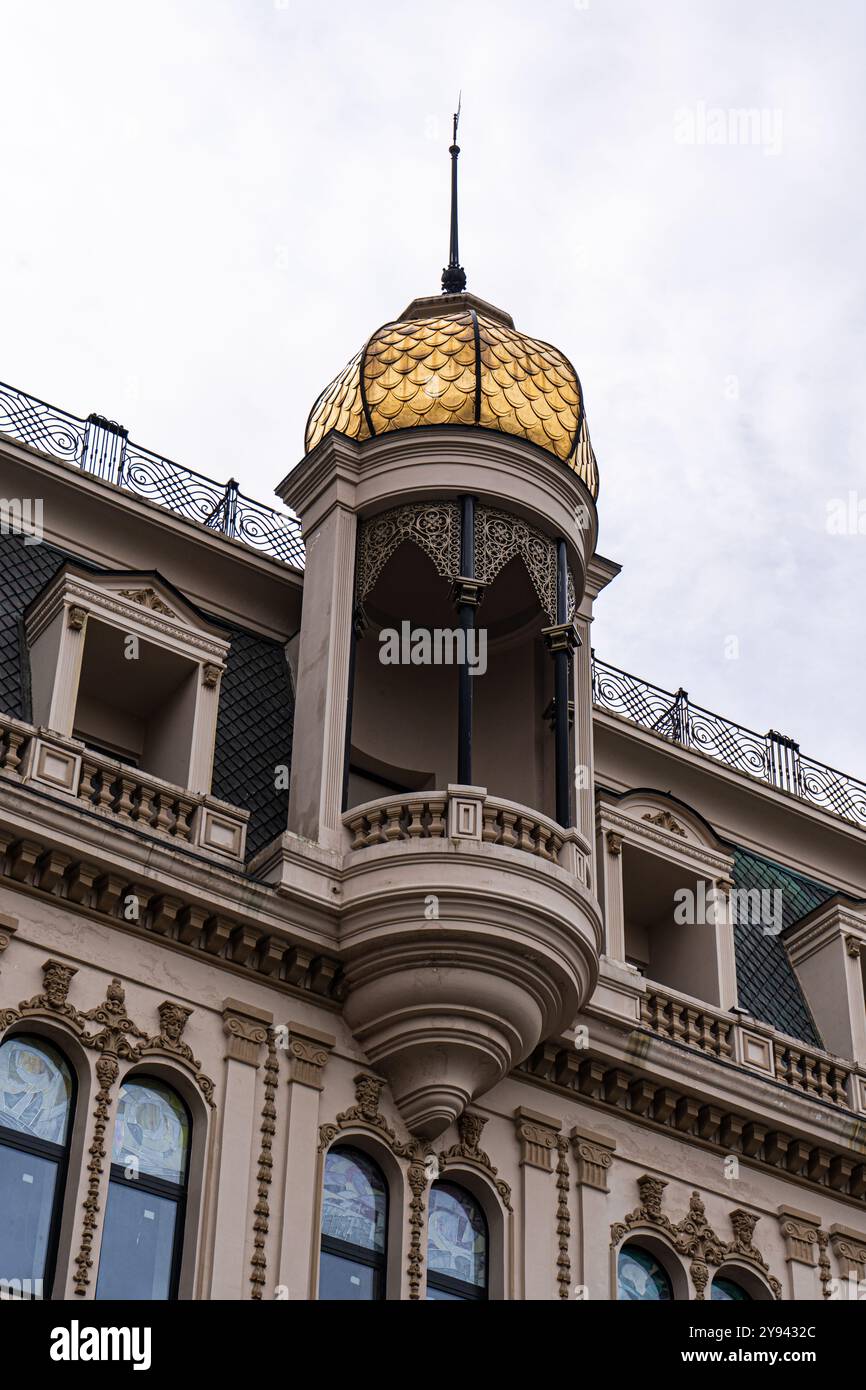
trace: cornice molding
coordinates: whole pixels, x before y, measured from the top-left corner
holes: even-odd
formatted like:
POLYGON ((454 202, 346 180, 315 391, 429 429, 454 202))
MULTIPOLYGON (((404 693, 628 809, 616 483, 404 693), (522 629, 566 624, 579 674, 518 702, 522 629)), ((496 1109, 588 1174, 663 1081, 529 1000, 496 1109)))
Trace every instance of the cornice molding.
MULTIPOLYGON (((820 1134, 806 1144, 794 1126, 800 1116, 791 1112, 798 1099, 793 1093, 759 1124, 754 1120, 755 1106, 710 1095, 701 1100, 685 1089, 679 1079, 658 1069, 654 1073, 592 1053, 577 1053, 573 1046, 551 1042, 543 1044, 512 1074, 519 1079, 533 1081, 559 1094, 579 1095, 585 1103, 603 1110, 623 1113, 636 1123, 668 1135, 680 1143, 692 1144, 730 1156, 734 1153, 756 1168, 783 1174, 787 1181, 837 1195, 862 1209, 866 1196, 866 1163, 842 1132, 842 1124, 850 1132, 853 1118, 840 1111, 836 1116, 838 1132, 831 1140, 820 1134), (840 1153, 833 1143, 848 1151, 840 1153)), ((802 1123, 814 1130, 816 1105, 802 1103, 802 1123)), ((690 1071, 695 1085, 701 1084, 700 1055, 689 1055, 690 1071)))

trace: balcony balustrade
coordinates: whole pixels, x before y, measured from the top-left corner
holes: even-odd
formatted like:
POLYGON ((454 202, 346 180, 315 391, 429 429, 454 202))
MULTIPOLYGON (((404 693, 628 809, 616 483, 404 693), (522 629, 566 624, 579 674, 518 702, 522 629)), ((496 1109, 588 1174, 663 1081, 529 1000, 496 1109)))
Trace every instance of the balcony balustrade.
POLYGON ((829 1053, 811 1047, 753 1019, 730 1015, 647 982, 647 991, 641 1002, 641 1024, 658 1037, 698 1050, 712 1057, 742 1065, 784 1085, 819 1100, 860 1113, 866 1113, 866 1072, 829 1053))
POLYGON ((587 887, 589 883, 589 845, 575 828, 566 829, 541 813, 504 799, 492 797, 482 788, 450 787, 444 791, 399 794, 375 800, 352 809, 343 816, 347 834, 347 847, 352 851, 403 841, 462 839, 514 849, 565 868, 587 887))
POLYGON ((194 793, 90 749, 84 744, 0 714, 0 776, 61 796, 84 809, 121 825, 147 831, 162 839, 237 863, 243 863, 249 812, 204 794, 194 793))

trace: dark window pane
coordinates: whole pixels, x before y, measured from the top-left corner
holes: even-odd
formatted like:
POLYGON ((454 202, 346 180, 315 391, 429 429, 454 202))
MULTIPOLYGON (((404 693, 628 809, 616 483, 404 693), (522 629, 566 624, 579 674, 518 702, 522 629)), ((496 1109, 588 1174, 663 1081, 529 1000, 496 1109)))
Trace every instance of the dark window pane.
POLYGON ((343 1148, 329 1150, 325 1165, 323 1210, 321 1231, 323 1235, 372 1252, 383 1253, 385 1249, 387 1209, 387 1198, 384 1180, 376 1165, 363 1154, 353 1149, 343 1148))
POLYGON ((71 1107, 72 1083, 68 1067, 56 1049, 42 1039, 16 1036, 4 1042, 0 1048, 0 1127, 54 1144, 63 1145, 66 1140, 71 1107))
POLYGON ((639 1246, 627 1245, 622 1248, 619 1254, 617 1266, 617 1296, 620 1301, 664 1301, 673 1299, 672 1287, 667 1273, 650 1253, 639 1246))
POLYGON ((456 1301, 472 1301, 456 1293, 450 1292, 428 1285, 427 1296, 427 1300, 456 1301))
MULTIPOLYGON (((58 1165, 56 1161, 24 1152, 0 1143, 0 1280, 23 1279, 36 1280, 44 1278, 47 1252, 50 1238, 58 1165)), ((46 1288, 42 1295, 49 1296, 46 1288)))
POLYGON ((186 1109, 179 1097, 168 1087, 152 1078, 126 1081, 120 1089, 113 1147, 113 1162, 126 1169, 130 1178, 143 1174, 179 1184, 184 1181, 189 1140, 189 1121, 186 1109))
POLYGON ((428 1226, 428 1271, 433 1275, 441 1273, 479 1288, 485 1288, 487 1279, 487 1236, 486 1223, 479 1205, 467 1191, 452 1184, 434 1184, 431 1190, 428 1226))
POLYGON ((165 1300, 171 1296, 172 1257, 178 1204, 171 1199, 151 1194, 132 1183, 112 1181, 109 1188, 96 1294, 96 1299, 140 1300, 144 1301, 165 1300))
POLYGON ((323 1250, 321 1254, 319 1292, 319 1299, 325 1301, 373 1301, 380 1297, 381 1274, 379 1270, 371 1266, 359 1263, 323 1250))

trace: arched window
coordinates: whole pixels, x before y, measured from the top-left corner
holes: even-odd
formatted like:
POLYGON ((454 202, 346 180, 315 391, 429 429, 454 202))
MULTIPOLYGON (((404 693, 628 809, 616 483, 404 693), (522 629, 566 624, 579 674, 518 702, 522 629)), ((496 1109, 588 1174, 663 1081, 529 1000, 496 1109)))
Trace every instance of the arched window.
POLYGON ((388 1207, 387 1187, 381 1170, 367 1155, 351 1147, 341 1146, 329 1150, 325 1161, 319 1290, 319 1299, 326 1301, 372 1301, 384 1298, 388 1207))
MULTIPOLYGON (((0 1044, 0 1279, 22 1282, 21 1293, 49 1296, 55 1258, 74 1098, 72 1072, 62 1055, 40 1036, 15 1036, 0 1044)), ((16 1282, 6 1286, 17 1289, 16 1282)))
POLYGON ((466 1190, 454 1184, 443 1182, 434 1184, 430 1192, 427 1256, 427 1298, 434 1300, 460 1301, 486 1299, 488 1288, 488 1237, 487 1224, 480 1205, 466 1190))
POLYGON ((726 1277, 717 1276, 713 1281, 711 1291, 711 1301, 751 1301, 751 1295, 738 1283, 726 1277))
POLYGON ((176 1298, 183 1227, 191 1121, 184 1102, 168 1085, 152 1077, 136 1076, 124 1082, 119 1093, 110 1176, 96 1293, 96 1299, 156 1301, 176 1298))
POLYGON ((669 1301, 673 1299, 672 1283, 666 1271, 651 1252, 636 1244, 626 1244, 619 1252, 617 1264, 617 1298, 622 1301, 669 1301))

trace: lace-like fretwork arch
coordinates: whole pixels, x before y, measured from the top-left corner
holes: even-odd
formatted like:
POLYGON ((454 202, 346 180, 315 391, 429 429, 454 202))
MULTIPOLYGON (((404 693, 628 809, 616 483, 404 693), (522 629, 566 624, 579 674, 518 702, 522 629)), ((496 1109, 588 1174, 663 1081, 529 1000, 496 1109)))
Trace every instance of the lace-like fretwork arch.
MULTIPOLYGON (((475 513, 476 578, 489 585, 516 554, 521 557, 542 608, 553 625, 557 620, 556 605, 557 554, 554 542, 521 518, 500 510, 479 507, 475 513)), ((574 617, 575 597, 573 578, 569 569, 568 576, 568 618, 574 617)))
POLYGON ((456 502, 440 502, 432 504, 407 504, 378 515, 361 524, 359 531, 357 575, 357 599, 361 604, 374 586, 386 563, 404 540, 411 540, 431 559, 438 573, 451 580, 460 573, 460 512, 456 502))
MULTIPOLYGON (((359 532, 357 598, 361 604, 374 586, 387 562, 404 540, 412 541, 427 554, 442 577, 453 580, 460 574, 461 535, 460 509, 456 501, 430 504, 406 504, 381 514, 361 524, 359 532)), ((552 624, 556 622, 556 590, 557 558, 555 542, 522 519, 499 509, 477 507, 475 515, 475 578, 489 586, 514 556, 521 557, 542 609, 552 624)), ((574 576, 568 571, 568 617, 572 619, 575 609, 574 576)))

